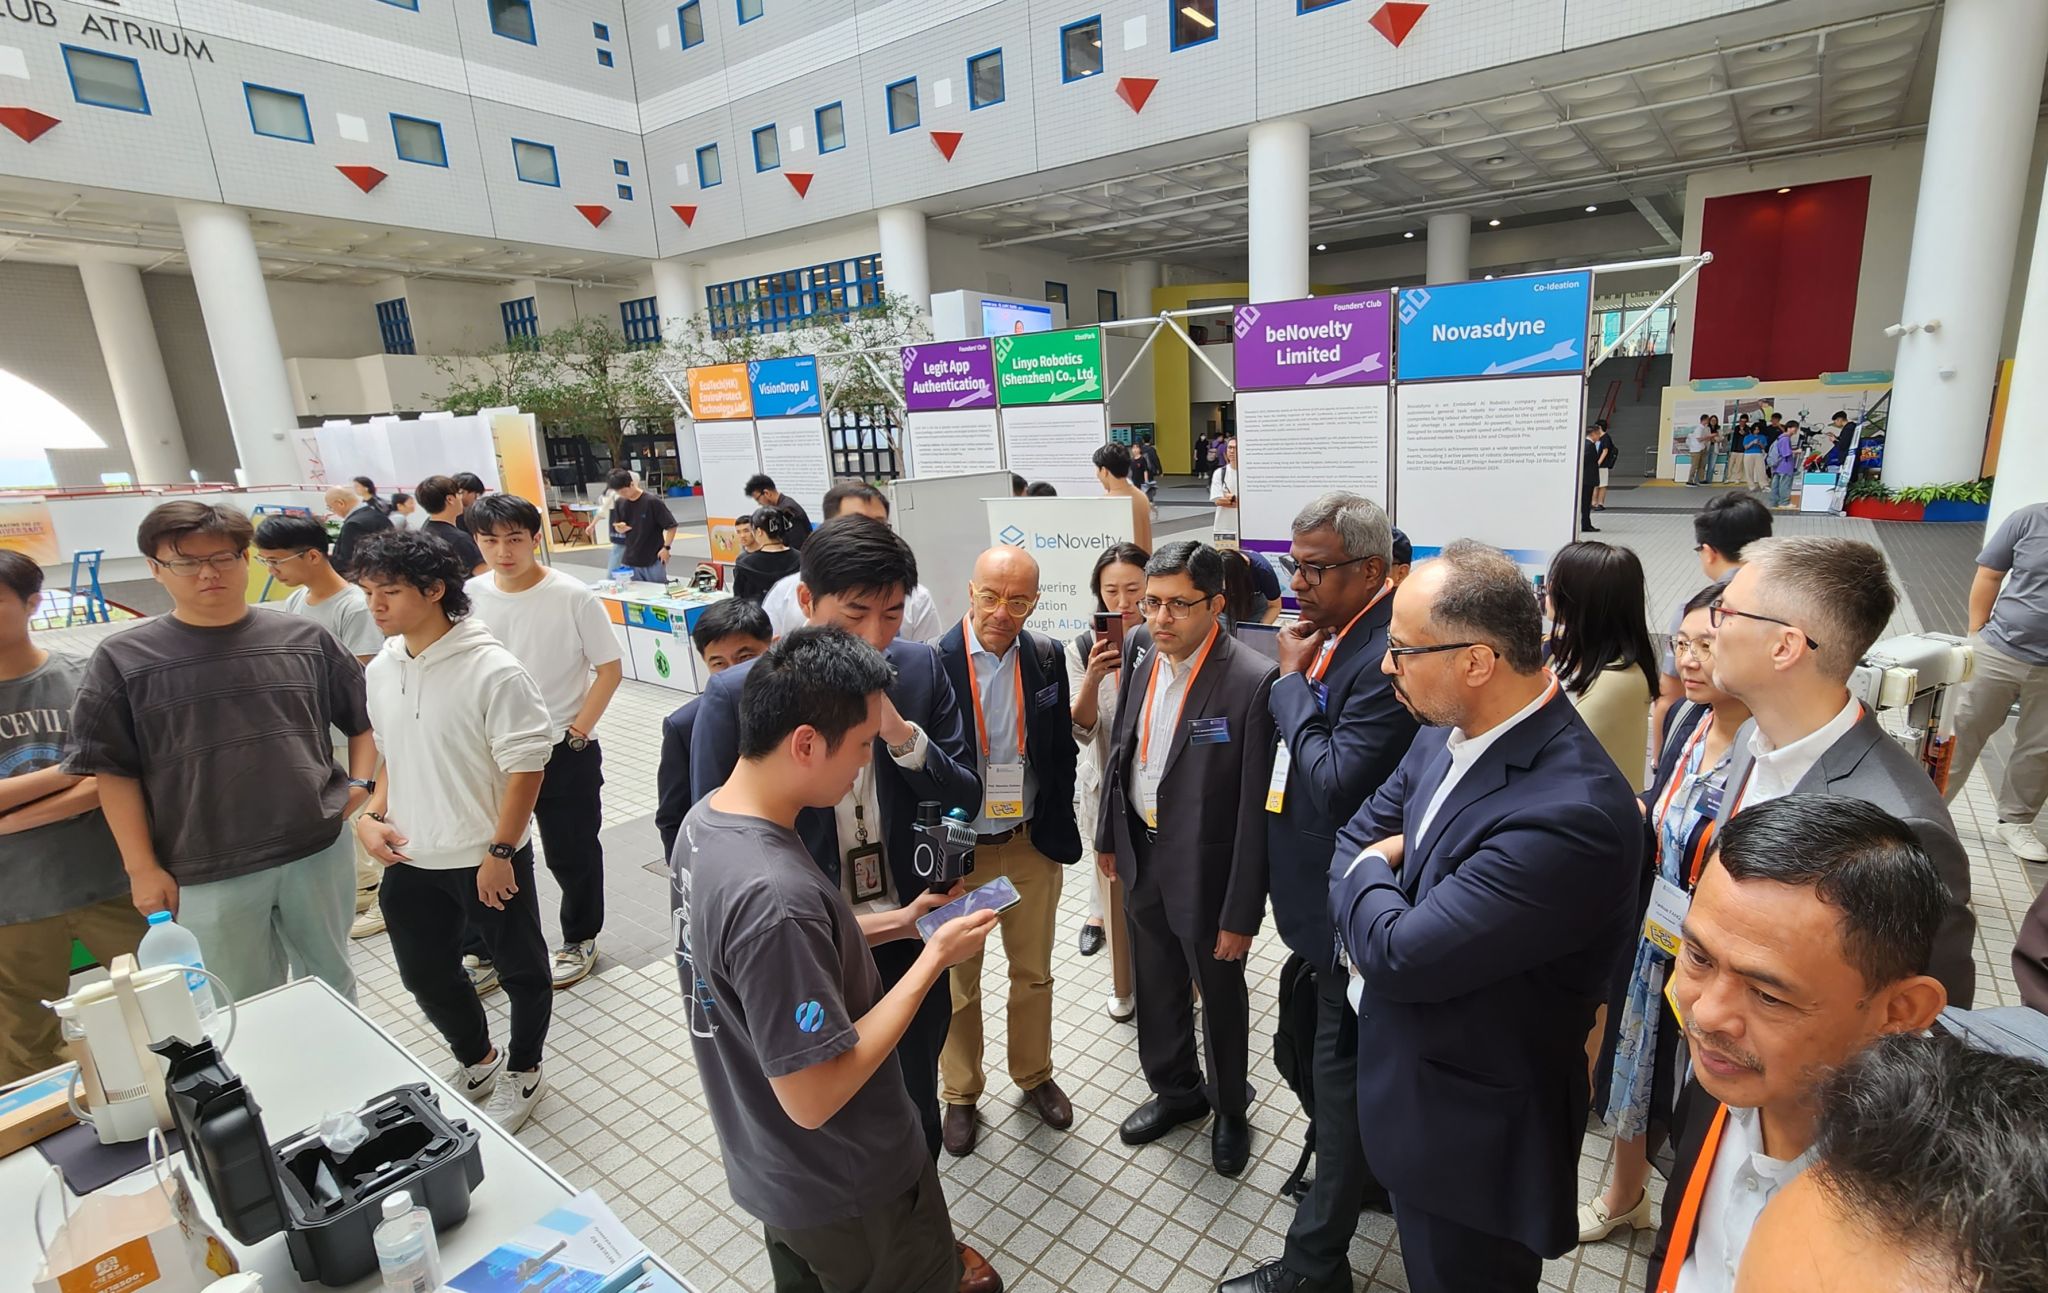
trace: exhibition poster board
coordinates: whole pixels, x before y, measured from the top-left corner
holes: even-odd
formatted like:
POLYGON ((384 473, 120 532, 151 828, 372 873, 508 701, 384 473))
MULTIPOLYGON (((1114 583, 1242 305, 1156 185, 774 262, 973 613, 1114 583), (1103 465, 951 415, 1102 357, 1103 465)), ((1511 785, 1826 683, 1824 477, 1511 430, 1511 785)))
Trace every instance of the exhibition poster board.
POLYGON ((1109 438, 1100 328, 1089 327, 1054 332, 996 337, 993 346, 1004 455, 1008 469, 1029 481, 1050 483, 1061 496, 1083 497, 1101 492, 1091 457, 1109 438))
POLYGON ((1239 546, 1266 552, 1286 551, 1291 543, 1291 522, 1303 507, 1324 492, 1343 488, 1388 506, 1389 394, 1392 293, 1374 292, 1290 301, 1257 303, 1238 308, 1233 326, 1238 456, 1239 546))
POLYGON ((812 355, 750 362, 748 369, 761 472, 775 480, 778 491, 796 500, 815 522, 822 517, 823 497, 832 484, 833 476, 822 411, 822 388, 817 361, 812 355))
POLYGON ((1104 495, 1092 461, 1094 453, 1107 442, 1107 407, 1101 403, 1036 405, 1002 410, 1001 426, 1008 469, 1031 482, 1049 482, 1060 497, 1083 497, 1104 495))
POLYGON ((1002 470, 1003 462, 998 422, 993 349, 987 338, 904 347, 901 352, 906 408, 903 444, 907 474, 914 476, 956 475, 1002 470))
POLYGON ((1089 586, 1095 563, 1106 549, 1133 539, 1133 513, 1126 499, 1100 495, 1079 498, 1003 497, 986 499, 990 543, 1021 547, 1038 561, 1040 570, 1040 600, 1026 626, 1064 644, 1091 625, 1097 605, 1089 586))
POLYGON ((1419 560, 1457 538, 1471 538, 1502 549, 1533 575, 1546 569, 1554 553, 1577 536, 1591 276, 1590 270, 1411 288, 1399 294, 1394 492, 1397 522, 1409 536, 1419 560))
POLYGON ((983 547, 980 537, 986 522, 986 499, 1009 495, 1010 481, 1007 472, 895 479, 887 483, 891 525, 917 556, 919 583, 928 592, 943 624, 957 624, 967 610, 968 590, 974 564, 983 547))
POLYGON ((714 561, 735 562, 740 552, 735 521, 753 510, 744 490, 746 480, 761 470, 753 419, 753 396, 746 363, 690 368, 686 375, 692 424, 702 475, 710 553, 714 561))
POLYGON ((513 410, 490 410, 476 416, 409 419, 378 417, 362 422, 328 422, 314 432, 319 462, 327 483, 346 482, 358 474, 370 477, 384 494, 414 490, 419 482, 431 476, 474 472, 490 490, 504 489, 490 416, 513 410))
POLYGON ((40 498, 0 502, 0 548, 18 552, 40 565, 57 565, 61 559, 54 521, 48 503, 40 498))
MULTIPOLYGON (((541 453, 537 420, 534 415, 512 411, 490 411, 487 417, 498 481, 496 488, 525 499, 546 515, 548 508, 546 480, 541 453)), ((543 542, 550 528, 543 526, 543 542)))

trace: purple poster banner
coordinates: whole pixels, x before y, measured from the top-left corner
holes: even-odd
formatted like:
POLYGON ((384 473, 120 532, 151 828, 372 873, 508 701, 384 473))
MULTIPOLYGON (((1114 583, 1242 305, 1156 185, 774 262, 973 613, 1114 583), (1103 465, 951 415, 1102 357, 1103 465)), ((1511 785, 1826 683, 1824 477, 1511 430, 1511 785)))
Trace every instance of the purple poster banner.
POLYGON ((1374 292, 1247 305, 1237 309, 1234 324, 1235 386, 1241 391, 1383 384, 1389 380, 1391 292, 1374 292))
POLYGON ((972 339, 963 341, 929 343, 901 348, 907 412, 916 412, 996 408, 994 361, 988 339, 972 339))

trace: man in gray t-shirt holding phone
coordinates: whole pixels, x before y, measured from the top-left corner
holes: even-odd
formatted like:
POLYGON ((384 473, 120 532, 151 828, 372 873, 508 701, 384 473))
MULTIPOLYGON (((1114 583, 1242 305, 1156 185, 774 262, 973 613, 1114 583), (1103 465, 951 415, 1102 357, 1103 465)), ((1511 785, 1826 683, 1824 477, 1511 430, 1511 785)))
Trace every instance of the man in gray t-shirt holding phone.
POLYGON ((735 1202, 762 1221, 776 1289, 823 1287, 879 1293, 954 1293, 962 1274, 946 1204, 893 1051, 926 994, 954 964, 980 952, 998 917, 988 910, 951 921, 936 931, 911 969, 886 994, 869 948, 873 944, 916 936, 915 921, 955 895, 929 893, 894 911, 856 916, 836 882, 820 870, 794 828, 800 810, 837 805, 867 763, 880 722, 878 700, 893 678, 882 654, 839 628, 795 630, 754 663, 739 698, 739 760, 729 779, 685 816, 674 854, 677 952, 693 1049, 735 1202))

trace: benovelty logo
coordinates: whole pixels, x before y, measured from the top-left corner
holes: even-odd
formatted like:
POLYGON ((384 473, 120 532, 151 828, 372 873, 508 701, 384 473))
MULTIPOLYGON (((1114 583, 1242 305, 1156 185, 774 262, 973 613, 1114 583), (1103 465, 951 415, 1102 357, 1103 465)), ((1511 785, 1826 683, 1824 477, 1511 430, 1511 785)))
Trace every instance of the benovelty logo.
POLYGON ((800 1030, 806 1033, 816 1033, 822 1028, 824 1020, 824 1009, 817 1000, 809 1000, 796 1007, 795 1021, 800 1030))
POLYGON ((1004 528, 998 536, 1002 543, 1011 546, 1023 546, 1027 535, 1016 525, 1011 525, 1004 528))

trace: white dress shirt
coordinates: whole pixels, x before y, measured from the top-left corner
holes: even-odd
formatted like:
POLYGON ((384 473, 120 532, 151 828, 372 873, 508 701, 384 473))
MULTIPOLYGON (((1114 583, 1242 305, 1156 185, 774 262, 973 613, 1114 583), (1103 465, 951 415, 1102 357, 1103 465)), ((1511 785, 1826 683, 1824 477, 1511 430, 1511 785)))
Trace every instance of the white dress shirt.
MULTIPOLYGON (((1209 492, 1212 503, 1227 495, 1234 497, 1238 494, 1239 484, 1238 469, 1234 466, 1226 465, 1213 471, 1209 492)), ((1219 534, 1235 536, 1239 533, 1239 510, 1236 506, 1226 507, 1219 504, 1215 509, 1214 531, 1219 534)))
POLYGON ((1139 724, 1150 732, 1149 739, 1141 737, 1139 758, 1137 762, 1137 806, 1144 821, 1158 821, 1157 780, 1147 775, 1147 768, 1163 769, 1172 747, 1177 719, 1182 711, 1181 701, 1200 648, 1179 666, 1163 651, 1154 646, 1152 650, 1158 680, 1142 703, 1139 724), (1147 750, 1150 756, 1149 761, 1143 756, 1147 750))
MULTIPOLYGON (((996 656, 982 646, 969 621, 963 630, 975 681, 981 697, 981 715, 988 727, 984 735, 973 715, 973 702, 969 698, 969 722, 975 724, 974 741, 984 791, 988 785, 987 771, 990 764, 1017 763, 1022 717, 1018 711, 1018 692, 1019 649, 1014 641, 1004 656, 996 656), (986 739, 986 753, 982 753, 983 735, 986 739)), ((1035 802, 1036 778, 1026 758, 1023 785, 1023 808, 1021 818, 997 820, 986 815, 986 794, 983 813, 976 817, 974 828, 979 835, 995 834, 1020 826, 1032 819, 1035 802)))
MULTIPOLYGON (((929 590, 920 584, 912 590, 906 601, 899 636, 907 640, 936 644, 945 634, 929 590)), ((805 625, 806 619, 797 601, 797 589, 802 580, 799 572, 781 578, 763 599, 763 609, 768 614, 775 634, 779 637, 805 625)))
POLYGON ((1811 1148, 1790 1162, 1763 1154, 1760 1114, 1756 1109, 1730 1108, 1701 1203, 1694 1249, 1680 1269, 1677 1293, 1732 1293, 1739 1262, 1758 1217, 1770 1200, 1810 1164, 1815 1154, 1811 1148))
POLYGON ((1829 748, 1849 732, 1861 718, 1861 703, 1852 697, 1838 714, 1817 730, 1780 748, 1774 747, 1759 725, 1751 734, 1750 747, 1754 762, 1745 787, 1741 791, 1737 808, 1750 807, 1789 795, 1829 748))
MULTIPOLYGON (((856 778, 853 787, 834 808, 840 858, 842 890, 858 913, 879 913, 895 910, 904 905, 904 898, 896 891, 893 874, 885 854, 882 867, 883 892, 880 897, 864 901, 855 899, 853 869, 845 863, 846 856, 863 843, 859 837, 864 822, 867 844, 886 844, 877 789, 876 771, 872 761, 856 778)), ((929 748, 928 737, 921 727, 912 723, 913 741, 909 752, 901 756, 891 756, 897 766, 914 771, 924 768, 929 748)))

